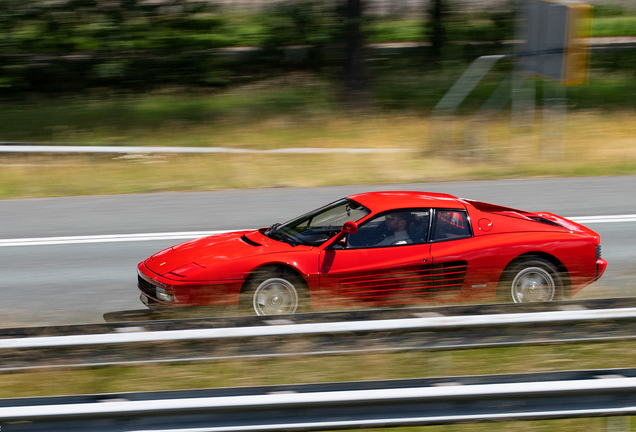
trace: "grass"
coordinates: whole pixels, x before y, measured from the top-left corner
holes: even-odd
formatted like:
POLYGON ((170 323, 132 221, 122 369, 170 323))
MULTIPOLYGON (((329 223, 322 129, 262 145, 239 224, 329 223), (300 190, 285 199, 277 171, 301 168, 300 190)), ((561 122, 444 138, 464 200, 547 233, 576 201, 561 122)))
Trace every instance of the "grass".
POLYGON ((292 147, 335 148, 372 148, 406 150, 398 153, 364 154, 265 154, 261 153, 161 155, 116 155, 0 154, 0 199, 13 198, 178 191, 201 191, 240 188, 329 186, 347 184, 380 184, 509 178, 636 174, 636 126, 629 111, 607 113, 590 111, 570 113, 561 138, 552 143, 557 149, 563 144, 563 154, 549 154, 551 143, 542 134, 540 125, 524 130, 511 130, 507 116, 496 119, 486 130, 488 137, 477 158, 456 158, 463 150, 462 134, 470 118, 460 117, 453 123, 435 123, 436 133, 431 144, 430 118, 414 114, 366 114, 347 119, 331 115, 302 118, 292 115, 254 121, 249 125, 233 123, 180 125, 114 130, 56 130, 56 138, 62 141, 89 141, 104 144, 112 141, 156 145, 220 146, 232 148, 263 150, 292 147))
POLYGON ((116 366, 69 370, 61 369, 32 372, 13 372, 0 374, 0 398, 114 392, 174 390, 185 388, 210 388, 372 380, 491 374, 526 373, 581 369, 601 369, 634 367, 634 357, 636 353, 636 342, 615 343, 551 345, 547 346, 500 348, 434 352, 414 351, 390 353, 370 353, 362 355, 339 355, 267 358, 176 364, 151 364, 140 366, 116 366))
MULTIPOLYGON (((344 139, 363 135, 368 143, 356 146, 392 145, 390 138, 396 133, 391 126, 392 120, 413 117, 424 119, 466 67, 461 63, 429 72, 424 76, 416 71, 393 71, 380 68, 372 82, 370 108, 362 115, 345 111, 338 105, 338 87, 309 73, 297 73, 223 91, 196 92, 179 89, 142 95, 130 94, 51 98, 35 95, 22 102, 0 101, 0 141, 76 143, 92 143, 96 145, 117 145, 228 146, 256 148, 353 145, 344 139), (392 130, 381 144, 357 127, 363 124, 377 135, 378 128, 373 125, 379 116, 390 120, 380 124, 392 130)), ((631 72, 609 71, 601 67, 592 74, 589 85, 569 88, 570 104, 579 110, 599 107, 627 111, 636 108, 632 95, 636 93, 636 83, 631 72)), ((487 76, 460 107, 460 114, 471 114, 490 96, 506 72, 496 71, 487 76)), ((611 59, 598 59, 599 66, 612 67, 611 59)), ((421 135, 417 139, 421 145, 423 132, 406 129, 421 135)), ((426 128, 426 122, 422 122, 420 128, 426 128)), ((399 137, 406 135, 397 131, 399 137)))
POLYGON ((226 130, 229 123, 232 129, 238 130, 249 121, 269 118, 268 111, 274 107, 278 116, 293 113, 311 115, 318 114, 329 106, 330 90, 320 83, 309 83, 302 75, 293 77, 295 85, 290 87, 286 82, 289 78, 283 78, 245 86, 220 93, 203 94, 187 91, 181 91, 140 95, 91 96, 81 97, 51 98, 34 96, 25 102, 16 103, 4 102, 0 111, 0 139, 4 141, 91 142, 98 144, 133 143, 140 145, 157 145, 164 141, 169 141, 174 145, 208 145, 215 140, 215 135, 209 136, 204 144, 198 142, 197 132, 191 129, 212 125, 226 130))

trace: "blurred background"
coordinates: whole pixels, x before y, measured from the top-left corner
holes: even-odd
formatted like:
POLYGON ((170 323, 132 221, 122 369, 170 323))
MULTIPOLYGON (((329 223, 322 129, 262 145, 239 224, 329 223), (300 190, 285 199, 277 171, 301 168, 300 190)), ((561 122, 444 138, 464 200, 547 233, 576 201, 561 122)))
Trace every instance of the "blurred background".
POLYGON ((588 41, 591 48, 589 73, 584 84, 565 86, 545 78, 528 76, 523 83, 525 111, 513 110, 509 99, 499 97, 494 105, 485 102, 511 86, 503 82, 517 66, 517 57, 506 57, 496 63, 454 111, 450 128, 434 129, 430 113, 478 56, 518 53, 524 36, 516 22, 522 3, 510 0, 474 1, 451 0, 215 1, 70 0, 66 1, 4 0, 0 5, 0 141, 7 143, 217 147, 262 150, 282 148, 380 148, 400 150, 392 154, 356 156, 356 167, 340 170, 341 158, 293 156, 254 166, 256 156, 219 154, 193 157, 180 155, 105 156, 1 154, 0 194, 2 198, 187 190, 213 190, 231 187, 290 186, 410 182, 438 179, 474 179, 540 175, 560 176, 635 172, 634 126, 631 120, 636 101, 636 3, 624 0, 595 0, 588 41), (555 92, 566 106, 555 114, 546 109, 555 92), (291 162, 302 170, 270 169, 291 162), (611 140, 612 146, 599 146, 599 140, 611 140))

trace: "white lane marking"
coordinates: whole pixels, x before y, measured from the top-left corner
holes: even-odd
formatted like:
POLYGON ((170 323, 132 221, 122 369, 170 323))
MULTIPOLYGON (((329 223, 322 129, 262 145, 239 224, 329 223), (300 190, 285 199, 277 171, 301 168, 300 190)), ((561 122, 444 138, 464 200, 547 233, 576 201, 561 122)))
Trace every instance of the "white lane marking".
POLYGON ((25 246, 60 245, 73 244, 96 243, 125 242, 131 242, 161 240, 174 240, 191 239, 230 232, 233 232, 229 230, 222 231, 218 230, 216 231, 182 232, 162 233, 131 234, 115 235, 104 235, 82 236, 60 237, 29 238, 7 239, 0 240, 0 247, 25 246))
MULTIPOLYGON (((160 233, 126 234, 104 235, 78 236, 56 237, 28 238, 0 239, 0 247, 27 246, 62 245, 71 244, 100 243, 123 242, 152 241, 157 240, 176 240, 191 239, 218 234, 236 231, 238 230, 219 230, 215 231, 180 232, 160 233)), ((575 222, 583 224, 630 222, 636 222, 636 214, 629 215, 599 216, 572 217, 566 218, 575 222)))
POLYGON ((219 147, 152 147, 116 146, 55 146, 33 145, 0 145, 0 153, 108 153, 137 154, 162 153, 196 153, 265 154, 326 154, 333 153, 356 154, 383 154, 394 153, 415 152, 415 149, 369 148, 287 148, 263 150, 219 147))
POLYGON ((630 215, 601 216, 592 216, 580 217, 566 218, 573 221, 584 225, 594 223, 605 223, 628 222, 636 222, 636 214, 632 214, 630 215))

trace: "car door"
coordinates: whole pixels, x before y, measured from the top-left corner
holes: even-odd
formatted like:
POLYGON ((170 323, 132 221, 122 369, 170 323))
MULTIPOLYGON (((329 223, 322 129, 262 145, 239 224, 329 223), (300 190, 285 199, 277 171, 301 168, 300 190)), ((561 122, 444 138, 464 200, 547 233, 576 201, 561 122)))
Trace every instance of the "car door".
POLYGON ((322 251, 319 264, 321 300, 328 304, 332 302, 375 304, 411 303, 423 297, 430 296, 431 285, 429 272, 431 259, 430 245, 427 241, 430 216, 430 209, 400 210, 401 215, 391 211, 377 216, 362 224, 356 233, 341 237, 331 246, 322 251), (408 237, 389 231, 387 227, 394 223, 394 218, 407 215, 408 237), (395 240, 391 242, 391 236, 395 236, 395 240))
POLYGON ((480 241, 473 236, 472 228, 466 211, 455 209, 434 209, 432 213, 431 234, 431 251, 433 266, 436 272, 436 279, 435 283, 437 295, 460 295, 475 300, 485 294, 488 289, 489 278, 488 263, 489 259, 480 241))

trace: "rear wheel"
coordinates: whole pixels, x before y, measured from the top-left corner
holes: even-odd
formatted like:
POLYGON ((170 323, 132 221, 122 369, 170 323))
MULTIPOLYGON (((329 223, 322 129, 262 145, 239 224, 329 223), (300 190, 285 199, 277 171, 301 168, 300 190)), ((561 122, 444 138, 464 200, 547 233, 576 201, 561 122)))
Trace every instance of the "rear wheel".
POLYGON ((563 282, 558 270, 554 265, 546 260, 539 258, 525 259, 512 268, 502 285, 502 292, 504 299, 517 303, 540 302, 547 302, 557 300, 561 300, 563 296, 563 282))
POLYGON ((241 296, 240 306, 245 313, 263 316, 268 315, 274 315, 291 314, 304 311, 307 307, 308 299, 308 294, 306 286, 299 278, 286 272, 267 272, 262 275, 253 279, 246 290, 241 296))

